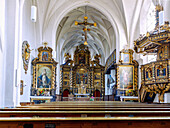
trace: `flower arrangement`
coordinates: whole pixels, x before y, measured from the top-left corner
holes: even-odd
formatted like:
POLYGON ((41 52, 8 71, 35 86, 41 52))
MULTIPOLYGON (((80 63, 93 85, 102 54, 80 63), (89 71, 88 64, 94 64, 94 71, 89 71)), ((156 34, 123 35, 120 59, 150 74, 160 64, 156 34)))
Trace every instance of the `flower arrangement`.
POLYGON ((94 101, 94 97, 92 96, 90 99, 90 101, 94 101))
POLYGON ((126 96, 133 96, 133 90, 126 90, 126 96))
POLYGON ((44 95, 45 90, 44 89, 40 89, 39 90, 38 89, 39 93, 40 96, 44 95))

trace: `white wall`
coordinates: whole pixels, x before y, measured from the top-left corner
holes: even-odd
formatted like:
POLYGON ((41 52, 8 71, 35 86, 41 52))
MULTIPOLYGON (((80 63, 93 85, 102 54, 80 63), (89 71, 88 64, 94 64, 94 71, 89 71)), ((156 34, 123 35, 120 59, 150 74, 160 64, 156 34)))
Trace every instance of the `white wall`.
POLYGON ((16 86, 15 75, 15 61, 16 57, 15 50, 17 39, 17 32, 16 34, 17 26, 16 28, 17 20, 17 5, 18 1, 16 1, 6 0, 5 3, 5 47, 4 52, 6 52, 6 54, 4 54, 5 59, 4 64, 5 62, 5 69, 4 67, 5 72, 4 79, 5 80, 4 83, 5 88, 3 88, 5 98, 4 96, 5 101, 4 104, 7 107, 11 107, 15 105, 16 104, 15 99, 14 97, 16 96, 15 89, 16 91, 15 84, 16 86))
POLYGON ((1 4, 0 13, 0 18, 1 16, 0 25, 0 63, 1 61, 0 66, 0 96, 1 98, 0 103, 0 107, 4 107, 4 90, 2 89, 6 88, 4 86, 4 81, 5 83, 4 78, 4 70, 5 62, 4 64, 5 52, 5 38, 4 40, 5 36, 5 2, 4 0, 0 0, 0 6, 1 4))
POLYGON ((32 22, 30 18, 31 16, 31 4, 32 4, 30 0, 25 0, 23 7, 22 22, 22 29, 20 47, 22 50, 22 44, 26 39, 30 45, 30 49, 34 49, 31 51, 29 64, 27 74, 25 74, 25 71, 23 65, 23 61, 21 57, 22 57, 21 50, 20 53, 20 60, 18 64, 21 65, 18 67, 20 74, 21 72, 20 80, 23 80, 25 86, 23 90, 23 95, 20 96, 20 102, 30 102, 30 92, 32 80, 31 77, 32 77, 31 70, 31 63, 32 59, 34 59, 37 55, 36 56, 37 51, 36 42, 36 36, 35 29, 36 23, 32 22))

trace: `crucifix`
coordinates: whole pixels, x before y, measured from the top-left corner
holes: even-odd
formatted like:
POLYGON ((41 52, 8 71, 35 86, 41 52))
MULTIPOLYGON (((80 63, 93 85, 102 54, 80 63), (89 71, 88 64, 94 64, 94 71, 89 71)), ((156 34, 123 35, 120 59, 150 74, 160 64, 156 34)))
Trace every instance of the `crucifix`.
POLYGON ((46 47, 48 44, 49 43, 45 42, 42 44, 46 47))
POLYGON ((85 40, 84 45, 88 45, 87 40, 87 31, 90 31, 90 29, 86 27, 89 25, 90 26, 94 26, 95 28, 97 24, 95 23, 88 23, 87 21, 88 17, 86 16, 84 16, 84 21, 82 22, 75 21, 75 25, 84 25, 84 26, 83 30, 85 34, 84 37, 85 35, 85 40))

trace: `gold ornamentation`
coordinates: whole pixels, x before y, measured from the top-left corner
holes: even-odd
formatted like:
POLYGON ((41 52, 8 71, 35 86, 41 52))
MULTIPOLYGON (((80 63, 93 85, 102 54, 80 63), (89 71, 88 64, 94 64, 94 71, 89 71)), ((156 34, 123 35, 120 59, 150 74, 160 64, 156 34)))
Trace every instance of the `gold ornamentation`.
POLYGON ((24 70, 25 70, 25 74, 27 74, 28 67, 30 56, 30 51, 31 53, 30 46, 27 41, 24 41, 22 45, 22 55, 24 70))
POLYGON ((61 87, 61 94, 65 92, 65 90, 68 90, 70 94, 71 93, 80 93, 82 89, 81 87, 85 88, 83 94, 88 93, 89 95, 93 95, 93 92, 97 90, 99 90, 101 95, 104 94, 104 90, 103 92, 104 86, 104 67, 99 64, 99 60, 101 56, 97 54, 94 59, 95 60, 91 61, 90 52, 87 46, 86 46, 82 44, 81 45, 76 47, 76 49, 74 53, 74 61, 70 59, 70 55, 69 54, 65 54, 65 56, 68 60, 69 59, 67 62, 60 66, 61 79, 60 83, 61 87), (67 63, 68 61, 72 61, 73 63, 74 64, 67 63), (69 80, 68 78, 69 76, 69 80))
MULTIPOLYGON (((47 44, 48 43, 44 43, 45 47, 39 47, 38 50, 38 57, 33 60, 32 62, 33 68, 33 82, 32 91, 32 95, 35 95, 34 92, 34 90, 45 89, 47 92, 48 90, 49 95, 54 95, 56 80, 56 69, 57 63, 52 57, 52 50, 51 48, 46 46, 47 44)), ((37 94, 35 94, 38 95, 38 91, 37 90, 37 94)))
POLYGON ((24 81, 22 79, 20 82, 20 95, 23 95, 23 91, 24 81))
POLYGON ((117 87, 118 91, 125 93, 123 94, 128 94, 123 92, 125 91, 123 90, 126 90, 126 92, 134 90, 133 91, 133 93, 136 97, 138 94, 138 62, 134 60, 133 59, 133 50, 129 49, 123 49, 120 53, 119 64, 117 64, 117 75, 116 73, 117 79, 117 87))
POLYGON ((65 63, 66 62, 71 58, 71 56, 69 53, 65 53, 64 55, 65 59, 65 63))

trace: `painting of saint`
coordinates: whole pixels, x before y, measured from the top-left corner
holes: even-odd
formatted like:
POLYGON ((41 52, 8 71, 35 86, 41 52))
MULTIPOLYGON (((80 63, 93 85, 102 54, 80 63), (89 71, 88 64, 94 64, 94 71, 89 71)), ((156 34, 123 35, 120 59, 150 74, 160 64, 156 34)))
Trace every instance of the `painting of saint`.
POLYGON ((96 74, 94 75, 95 79, 100 79, 100 74, 96 74))
POLYGON ((42 61, 48 61, 48 52, 43 52, 42 55, 42 61))
POLYGON ((85 64, 85 55, 83 54, 79 54, 79 64, 85 64))
POLYGON ((130 62, 129 58, 129 54, 123 54, 123 62, 125 63, 129 63, 130 62))
POLYGON ((125 89, 133 89, 134 80, 133 76, 134 78, 133 73, 133 69, 134 71, 133 66, 121 66, 119 67, 120 81, 119 79, 120 83, 119 88, 124 90, 125 89))
POLYGON ((86 73, 77 73, 76 76, 76 84, 80 84, 82 80, 83 84, 87 84, 88 82, 88 74, 86 73))
POLYGON ((39 67, 37 77, 37 88, 50 88, 51 86, 51 78, 52 76, 50 67, 39 65, 39 67))

